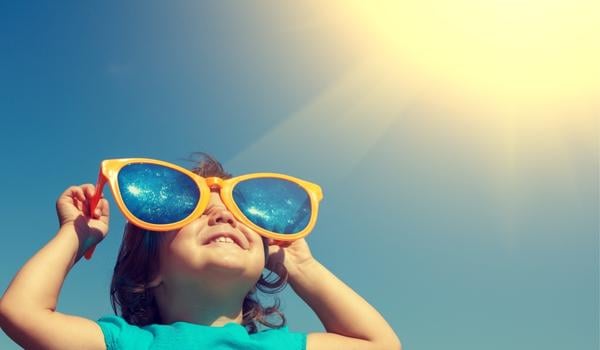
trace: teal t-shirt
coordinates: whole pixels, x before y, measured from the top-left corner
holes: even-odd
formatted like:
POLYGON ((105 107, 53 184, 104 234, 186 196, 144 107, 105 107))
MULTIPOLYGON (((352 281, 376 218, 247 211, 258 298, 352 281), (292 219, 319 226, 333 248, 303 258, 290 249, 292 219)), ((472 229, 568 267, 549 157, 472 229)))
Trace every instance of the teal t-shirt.
POLYGON ((214 327, 184 322, 178 322, 168 325, 154 324, 141 327, 129 324, 121 316, 111 315, 102 317, 96 321, 99 325, 103 332, 107 350, 126 349, 211 349, 218 350, 249 349, 264 350, 277 349, 306 350, 306 334, 289 332, 287 327, 264 330, 250 335, 243 325, 235 323, 228 323, 221 327, 214 327))

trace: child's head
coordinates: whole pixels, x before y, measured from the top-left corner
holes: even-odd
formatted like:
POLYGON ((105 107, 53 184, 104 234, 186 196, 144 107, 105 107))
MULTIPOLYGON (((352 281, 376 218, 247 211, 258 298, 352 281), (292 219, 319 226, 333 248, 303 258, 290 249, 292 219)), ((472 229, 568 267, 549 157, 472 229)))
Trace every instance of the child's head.
MULTIPOLYGON (((139 228, 128 223, 126 226, 111 285, 111 302, 116 313, 116 305, 120 306, 122 317, 130 323, 140 326, 155 323, 163 323, 160 310, 169 307, 166 287, 183 289, 198 283, 207 293, 228 292, 218 288, 224 288, 242 291, 244 296, 242 309, 243 317, 242 323, 251 332, 257 331, 256 321, 269 327, 279 327, 285 324, 285 319, 278 309, 278 303, 271 307, 263 307, 256 296, 257 288, 263 292, 274 293, 278 291, 286 284, 285 272, 274 281, 262 275, 268 254, 267 240, 235 219, 220 199, 219 192, 215 190, 211 194, 210 202, 203 215, 181 229, 165 232, 153 232, 139 228), (274 324, 266 319, 271 315, 280 317, 280 322, 274 324), (221 241, 232 239, 235 243, 213 242, 219 236, 221 241), (227 232, 228 238, 223 238, 220 232, 227 232)), ((231 174, 225 172, 219 162, 205 153, 198 153, 205 158, 191 170, 200 176, 230 178, 231 174)))

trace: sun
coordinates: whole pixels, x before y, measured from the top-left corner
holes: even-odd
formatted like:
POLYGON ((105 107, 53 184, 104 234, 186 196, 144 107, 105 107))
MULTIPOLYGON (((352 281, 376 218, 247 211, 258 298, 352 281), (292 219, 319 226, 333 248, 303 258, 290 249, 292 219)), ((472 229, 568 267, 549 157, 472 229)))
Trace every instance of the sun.
POLYGON ((600 87, 600 1, 584 0, 538 0, 518 1, 514 0, 392 1, 365 1, 355 0, 335 9, 336 16, 343 16, 348 35, 367 55, 376 56, 390 73, 399 72, 416 76, 432 85, 478 99, 496 107, 509 106, 531 110, 540 104, 575 104, 599 98, 600 87))

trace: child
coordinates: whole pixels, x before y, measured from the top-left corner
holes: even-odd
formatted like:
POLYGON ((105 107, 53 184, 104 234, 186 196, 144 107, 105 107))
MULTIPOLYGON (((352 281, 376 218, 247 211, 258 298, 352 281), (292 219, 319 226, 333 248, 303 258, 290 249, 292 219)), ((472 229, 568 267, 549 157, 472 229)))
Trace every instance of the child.
MULTIPOLYGON (((92 213, 88 209, 94 195, 94 185, 86 184, 68 188, 58 199, 56 205, 60 226, 57 234, 18 271, 0 301, 0 326, 17 343, 27 349, 310 349, 400 349, 401 345, 395 333, 379 313, 350 288, 337 278, 313 257, 304 238, 284 242, 262 236, 232 212, 218 187, 211 187, 206 209, 182 227, 162 232, 153 232, 127 223, 111 286, 111 301, 116 314, 116 305, 120 306, 121 314, 103 317, 96 321, 57 312, 56 305, 61 286, 68 272, 90 247, 100 242, 107 235, 109 224, 109 205, 106 199, 100 199, 92 213), (314 310, 326 329, 323 333, 289 333, 277 304, 264 308, 255 296, 256 289, 271 293, 280 289, 287 281, 297 294, 314 310), (276 273, 280 279, 273 281, 261 274, 265 268, 276 273), (258 323, 270 329, 260 331, 258 323), (270 321, 276 315, 280 322, 270 321)), ((191 171, 203 177, 232 178, 213 157, 203 154, 206 160, 191 171)))

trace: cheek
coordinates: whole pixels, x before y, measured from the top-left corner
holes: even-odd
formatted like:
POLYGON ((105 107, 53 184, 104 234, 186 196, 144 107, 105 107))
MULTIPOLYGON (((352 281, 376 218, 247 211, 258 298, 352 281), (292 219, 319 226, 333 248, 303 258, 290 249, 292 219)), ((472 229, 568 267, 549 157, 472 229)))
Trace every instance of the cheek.
POLYGON ((263 252, 263 257, 264 264, 265 266, 268 261, 269 251, 268 239, 263 237, 262 238, 263 252))
POLYGON ((176 273, 179 271, 184 271, 186 266, 191 266, 194 264, 193 243, 181 236, 176 236, 171 239, 165 240, 161 248, 160 259, 161 269, 166 272, 171 272, 176 273))
POLYGON ((254 248, 255 252, 253 261, 254 260, 257 264, 261 265, 261 269, 265 267, 268 257, 269 252, 268 249, 268 239, 249 229, 250 228, 244 228, 251 233, 247 233, 255 246, 254 248))
POLYGON ((266 261, 262 249, 259 253, 258 250, 252 257, 251 261, 247 267, 246 274, 247 278, 255 283, 260 279, 265 267, 266 261))
POLYGON ((268 242, 264 238, 258 242, 263 242, 257 246, 256 253, 254 261, 255 261, 255 266, 258 271, 259 269, 261 274, 263 270, 266 266, 266 264, 268 260, 268 242))

